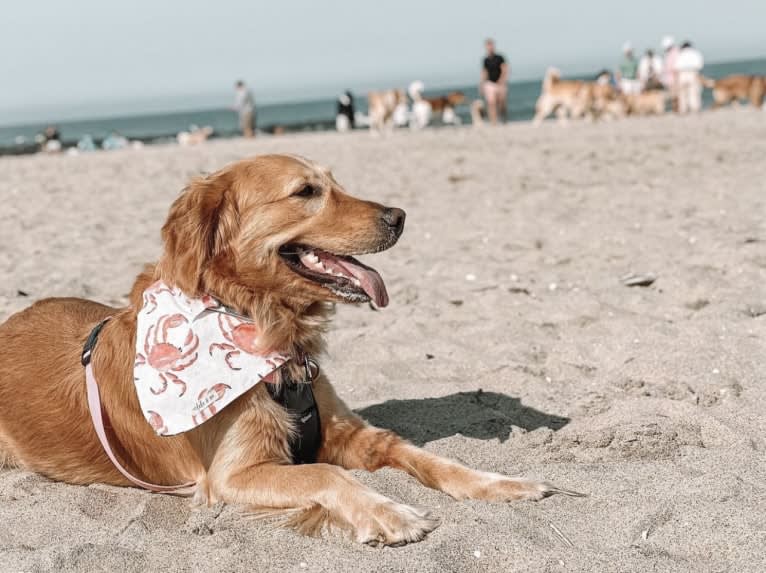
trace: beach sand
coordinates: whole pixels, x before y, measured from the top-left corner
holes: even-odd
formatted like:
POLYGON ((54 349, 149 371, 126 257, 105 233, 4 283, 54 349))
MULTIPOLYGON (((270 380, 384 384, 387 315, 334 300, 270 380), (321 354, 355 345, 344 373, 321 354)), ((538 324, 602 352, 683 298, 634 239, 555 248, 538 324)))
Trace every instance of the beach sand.
POLYGON ((393 299, 389 308, 339 307, 322 364, 342 398, 373 423, 394 429, 415 443, 478 468, 542 479, 589 494, 587 498, 554 497, 538 503, 457 502, 397 471, 354 472, 361 481, 395 499, 430 508, 442 523, 425 541, 400 548, 370 548, 339 539, 309 539, 246 517, 233 507, 190 508, 187 500, 125 488, 69 486, 17 469, 0 471, 0 571, 531 571, 535 572, 614 571, 766 571, 766 220, 766 114, 741 109, 688 118, 670 117, 609 123, 449 129, 375 137, 366 134, 310 134, 268 139, 216 141, 199 148, 159 147, 72 157, 0 158, 0 320, 42 297, 75 295, 119 306, 142 264, 158 258, 160 229, 170 203, 190 176, 255 153, 298 152, 330 166, 349 192, 407 210, 406 231, 395 249, 363 259, 379 269, 393 299), (630 273, 656 275, 651 287, 625 286, 620 279, 630 273))

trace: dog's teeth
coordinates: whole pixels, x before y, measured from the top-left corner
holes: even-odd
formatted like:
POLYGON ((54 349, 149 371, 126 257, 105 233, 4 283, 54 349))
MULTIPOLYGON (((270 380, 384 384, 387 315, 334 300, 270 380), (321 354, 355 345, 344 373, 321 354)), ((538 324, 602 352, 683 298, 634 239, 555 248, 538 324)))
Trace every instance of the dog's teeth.
POLYGON ((361 285, 361 283, 358 279, 354 278, 353 277, 352 281, 354 285, 360 287, 361 285))

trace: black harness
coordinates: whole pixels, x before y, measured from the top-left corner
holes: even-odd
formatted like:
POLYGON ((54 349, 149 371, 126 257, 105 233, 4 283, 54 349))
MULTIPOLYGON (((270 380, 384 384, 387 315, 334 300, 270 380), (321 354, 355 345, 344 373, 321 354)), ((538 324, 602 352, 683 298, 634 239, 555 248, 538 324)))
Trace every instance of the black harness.
POLYGON ((302 464, 315 463, 321 443, 321 427, 319 413, 314 396, 311 382, 318 376, 318 367, 313 375, 310 370, 310 366, 307 366, 307 378, 305 382, 295 382, 288 379, 278 385, 266 384, 273 399, 287 411, 293 419, 296 432, 290 441, 291 456, 294 464, 302 464))
MULTIPOLYGON (((287 379, 278 385, 265 383, 272 398, 290 414, 293 419, 296 432, 290 440, 291 457, 294 464, 302 464, 315 463, 321 443, 321 427, 318 409, 313 393, 312 384, 319 374, 319 366, 312 358, 305 356, 303 360, 306 376, 305 381, 297 382, 287 379)), ((90 333, 84 345, 81 360, 84 367, 88 364, 102 329, 109 317, 96 325, 90 333)))

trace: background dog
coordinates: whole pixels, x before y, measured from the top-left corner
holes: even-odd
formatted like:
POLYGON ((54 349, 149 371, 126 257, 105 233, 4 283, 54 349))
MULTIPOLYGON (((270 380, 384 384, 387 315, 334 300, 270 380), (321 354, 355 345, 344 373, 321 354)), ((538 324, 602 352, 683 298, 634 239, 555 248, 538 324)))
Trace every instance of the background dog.
POLYGON ((638 94, 630 94, 622 96, 626 105, 626 114, 631 115, 645 116, 650 115, 659 115, 665 113, 666 109, 666 103, 668 99, 668 93, 663 90, 647 90, 638 94))
POLYGON ((381 133, 385 130, 392 130, 394 126, 394 115, 398 106, 407 104, 407 97, 403 90, 395 89, 380 91, 373 91, 368 93, 368 105, 369 125, 371 132, 381 133))
POLYGON ((709 78, 704 78, 703 83, 705 87, 712 88, 713 92, 714 106, 716 108, 732 103, 743 101, 749 101, 754 107, 759 108, 763 106, 764 98, 766 94, 766 76, 744 75, 739 74, 735 75, 730 75, 717 80, 713 80, 709 78))
POLYGON ((562 80, 560 72, 557 68, 548 68, 542 84, 541 94, 536 103, 533 124, 538 125, 547 117, 555 112, 558 118, 563 122, 570 118, 582 118, 588 116, 596 118, 606 109, 608 105, 616 96, 614 88, 607 83, 598 81, 594 82, 588 82, 580 80, 562 80))

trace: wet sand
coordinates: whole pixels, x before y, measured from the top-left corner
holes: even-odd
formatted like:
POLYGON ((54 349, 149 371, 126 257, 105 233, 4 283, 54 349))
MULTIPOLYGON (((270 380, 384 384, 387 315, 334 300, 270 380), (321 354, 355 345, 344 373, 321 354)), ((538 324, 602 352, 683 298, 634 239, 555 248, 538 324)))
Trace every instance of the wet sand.
POLYGON ((16 469, 0 471, 0 569, 4 571, 561 571, 764 571, 766 564, 766 196, 763 166, 766 155, 766 114, 735 109, 694 118, 669 117, 608 123, 443 130, 389 136, 322 134, 214 142, 199 148, 158 147, 75 157, 0 158, 0 321, 43 296, 75 295, 119 306, 143 263, 155 260, 160 250, 159 231, 169 205, 188 177, 252 154, 277 151, 303 154, 329 166, 350 192, 407 210, 407 227, 399 244, 388 252, 363 258, 382 272, 391 296, 391 307, 375 313, 366 307, 339 307, 322 364, 342 397, 372 423, 395 429, 415 443, 478 468, 547 480, 590 496, 508 504, 455 501, 396 471, 355 472, 361 481, 398 500, 430 508, 442 523, 425 541, 401 548, 374 549, 339 539, 310 539, 248 519, 232 507, 190 508, 187 500, 108 486, 74 487, 16 469), (657 277, 651 286, 626 286, 620 279, 632 273, 657 277))

